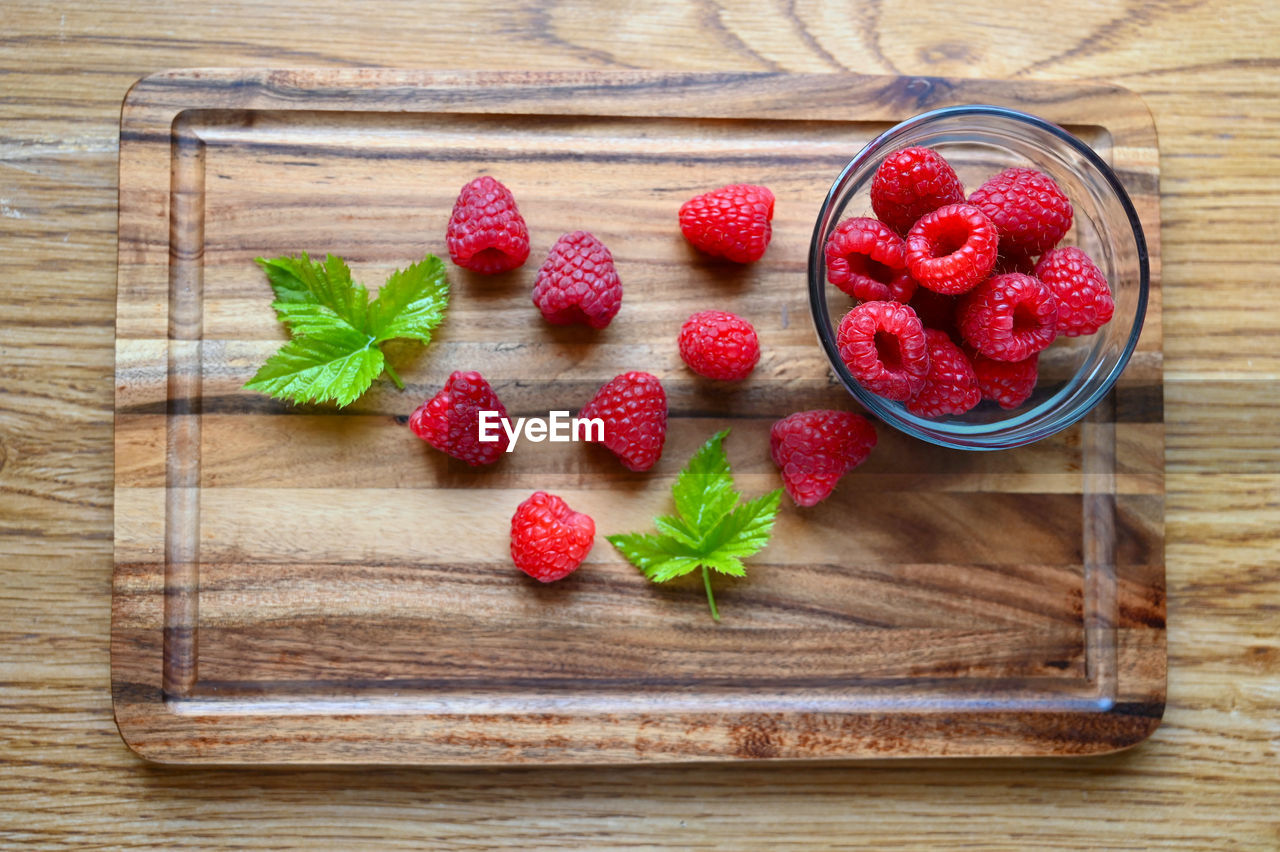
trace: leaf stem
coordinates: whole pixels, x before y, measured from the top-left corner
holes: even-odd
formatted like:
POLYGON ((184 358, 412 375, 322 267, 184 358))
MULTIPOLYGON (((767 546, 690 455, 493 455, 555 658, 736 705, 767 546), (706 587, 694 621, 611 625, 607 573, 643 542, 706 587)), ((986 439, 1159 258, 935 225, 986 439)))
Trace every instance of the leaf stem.
POLYGON ((384 368, 388 375, 399 390, 404 390, 405 387, 402 381, 388 360, 384 364, 384 368))
POLYGON ((712 590, 709 569, 704 564, 701 568, 705 589, 711 614, 714 620, 718 622, 721 620, 717 610, 712 590))

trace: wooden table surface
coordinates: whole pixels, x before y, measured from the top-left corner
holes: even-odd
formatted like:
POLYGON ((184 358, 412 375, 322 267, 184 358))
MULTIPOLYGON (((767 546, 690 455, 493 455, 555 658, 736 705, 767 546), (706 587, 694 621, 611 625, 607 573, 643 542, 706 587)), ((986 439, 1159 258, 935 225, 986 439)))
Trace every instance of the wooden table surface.
POLYGON ((1280 267, 1280 93, 1280 6, 1268 0, 1050 4, 1029 14, 1021 3, 957 0, 928 9, 909 3, 750 2, 552 3, 383 2, 360 9, 341 0, 150 4, 88 0, 62 3, 5 2, 0 17, 0 542, 0 844, 181 847, 630 848, 696 849, 1141 847, 1280 848, 1280 351, 1275 273, 1280 267), (1153 110, 1161 146, 1166 376, 1169 695, 1164 724, 1148 742, 1125 754, 1085 759, 792 766, 475 771, 381 770, 187 770, 146 765, 124 747, 113 724, 108 682, 109 595, 112 560, 112 401, 117 127, 120 100, 131 82, 150 71, 183 65, 338 66, 355 64, 437 68, 758 70, 890 73, 1113 81, 1138 91, 1153 110))

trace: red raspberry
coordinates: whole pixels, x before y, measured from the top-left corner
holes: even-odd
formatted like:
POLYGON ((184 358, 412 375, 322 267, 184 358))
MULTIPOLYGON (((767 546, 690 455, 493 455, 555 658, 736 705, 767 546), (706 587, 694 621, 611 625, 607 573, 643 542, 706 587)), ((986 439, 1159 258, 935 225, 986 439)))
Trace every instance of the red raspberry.
POLYGON ((1038 353, 1022 361, 1008 362, 991 359, 972 351, 971 361, 982 398, 993 400, 1005 409, 1015 409, 1031 397, 1038 380, 1038 353))
POLYGON ((652 467, 661 456, 667 428, 667 400, 665 392, 658 378, 646 372, 634 371, 619 375, 603 386, 578 415, 583 418, 600 418, 604 424, 604 445, 619 457, 625 467, 633 471, 645 471, 652 467))
POLYGON ((529 255, 530 245, 528 229, 511 193, 505 186, 490 176, 482 176, 465 185, 457 198, 447 227, 446 242, 450 256, 455 264, 484 274, 495 274, 508 271, 522 265, 529 255))
POLYGON ((592 547, 595 533, 595 524, 591 516, 571 510, 562 498, 542 491, 537 491, 518 506, 511 520, 511 555, 516 566, 522 571, 540 582, 547 583, 561 579, 576 570, 592 547))
POLYGON ((1052 178, 1036 170, 1024 168, 1009 168, 989 180, 970 195, 969 203, 980 208, 995 224, 999 232, 1002 250, 1009 254, 1038 255, 1054 247, 1071 227, 1073 215, 1072 207, 1066 195, 1052 178))
POLYGON ((859 415, 844 411, 830 410, 814 410, 796 413, 776 422, 770 431, 770 447, 773 460, 781 471, 786 491, 798 506, 812 506, 828 497, 842 476, 865 461, 877 442, 877 434, 871 422, 859 415))
POLYGON ((960 339, 956 318, 957 307, 961 297, 939 294, 925 288, 918 288, 908 303, 915 312, 925 327, 943 331, 956 340, 960 339))
POLYGON ((996 259, 998 238, 996 228, 987 216, 971 205, 953 203, 922 216, 912 227, 905 243, 906 262, 911 275, 924 287, 942 294, 953 295, 965 293, 990 274, 996 259))
POLYGON ((554 325, 584 323, 595 329, 606 328, 621 306, 622 287, 609 249, 595 237, 586 231, 577 231, 558 238, 538 272, 531 298, 547 321, 554 325))
POLYGON ((1035 268, 1035 276, 1044 283, 1056 297, 1058 305, 1057 333, 1070 337, 1092 334, 1111 320, 1114 312, 1114 302, 1105 276, 1086 253, 1075 247, 1064 247, 1047 252, 1035 268))
POLYGON ((929 366, 926 340, 922 324, 912 309, 896 302, 872 301, 856 306, 845 315, 838 328, 837 341, 840 356, 854 377, 867 390, 893 400, 906 401, 918 393, 925 381, 929 366))
POLYGON ((479 412, 485 410, 498 412, 498 422, 507 420, 507 411, 490 385, 477 371, 456 371, 450 375, 442 390, 419 406, 409 418, 409 425, 414 434, 435 448, 472 466, 490 464, 498 460, 507 448, 509 439, 500 424, 496 431, 498 438, 493 442, 480 442, 479 437, 479 412))
POLYGON ((703 252, 741 263, 757 261, 764 254, 771 237, 771 222, 776 198, 767 187, 736 183, 695 197, 681 205, 679 216, 681 230, 690 243, 703 252))
POLYGON ((1056 338, 1057 308, 1056 299, 1047 287, 1035 278, 1017 272, 992 277, 978 286, 963 299, 958 310, 959 327, 964 341, 986 356, 1001 361, 1021 361, 1045 349, 1056 338))
POLYGON ((929 371, 923 388, 907 405, 908 410, 920 417, 937 417, 949 414, 958 415, 969 411, 982 400, 973 368, 968 359, 958 346, 943 332, 926 328, 929 358, 929 371))
POLYGON ((751 323, 731 313, 713 310, 692 314, 682 326, 677 340, 682 360, 696 373, 710 379, 729 380, 743 379, 751 373, 760 356, 758 337, 751 323))
POLYGON ((906 303, 918 286, 905 269, 904 241, 882 223, 872 218, 853 218, 840 223, 826 243, 825 252, 828 280, 853 298, 869 301, 895 301, 906 303))
POLYGON ((919 146, 906 148, 890 154, 878 168, 873 178, 870 192, 872 208, 878 218, 899 235, 905 235, 919 218, 943 206, 964 201, 963 187, 953 168, 938 152, 919 146))

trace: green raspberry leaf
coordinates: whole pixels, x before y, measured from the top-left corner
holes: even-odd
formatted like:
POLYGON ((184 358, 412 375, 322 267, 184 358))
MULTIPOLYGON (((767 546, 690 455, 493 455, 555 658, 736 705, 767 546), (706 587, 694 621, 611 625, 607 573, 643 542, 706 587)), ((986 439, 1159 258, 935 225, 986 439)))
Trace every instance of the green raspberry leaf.
POLYGON ((304 252, 300 257, 257 258, 276 296, 272 306, 293 337, 273 355, 244 387, 297 403, 334 401, 342 408, 358 398, 385 369, 397 387, 404 387, 378 346, 389 339, 405 338, 427 343, 444 316, 449 293, 442 262, 432 254, 402 271, 394 272, 371 305, 367 288, 353 280, 347 263, 337 256, 327 255, 323 263, 313 261, 304 252))
POLYGON ((662 536, 666 539, 672 540, 687 548, 690 553, 699 552, 702 543, 697 533, 689 528, 681 518, 670 516, 657 516, 655 520, 655 525, 662 536))
POLYGON ((660 583, 701 569, 711 615, 719 621, 711 586, 711 572, 742 578, 747 573, 742 561, 767 546, 779 508, 782 490, 778 489, 738 505, 741 496, 734 487, 731 470, 722 445, 728 430, 713 435, 694 455, 678 476, 672 490, 678 516, 664 515, 654 519, 658 534, 643 533, 607 536, 610 543, 652 582, 660 583))
POLYGON ((368 290, 362 285, 352 280, 350 269, 342 258, 327 254, 323 266, 316 264, 301 267, 303 280, 309 287, 314 300, 319 304, 329 308, 356 329, 367 332, 369 299, 368 290))
POLYGON ((431 254, 424 260, 405 269, 395 271, 383 286, 369 309, 369 331, 379 341, 397 338, 415 339, 423 343, 430 342, 432 332, 443 319, 449 296, 443 261, 431 254))
POLYGON ((707 537, 707 547, 717 555, 743 558, 753 555, 765 547, 768 543, 780 504, 782 489, 775 490, 743 504, 724 517, 707 537))
POLYGON ((700 557, 692 556, 675 556, 656 564, 644 573, 648 579, 655 583, 662 583, 683 575, 689 574, 700 567, 700 557))
POLYGON ((287 342, 277 353, 267 360, 245 387, 297 403, 335 401, 340 407, 348 405, 364 392, 384 368, 384 354, 360 332, 348 331, 316 336, 300 337, 287 342))
MULTIPOLYGON (((255 262, 263 269, 276 296, 277 302, 284 303, 305 303, 310 301, 308 286, 301 280, 298 267, 305 261, 301 258, 295 258, 286 256, 269 260, 264 258, 256 258, 255 262)), ((308 258, 305 263, 311 263, 308 258)))
MULTIPOLYGON (((277 304, 306 303, 326 308, 359 331, 366 331, 369 299, 366 288, 352 280, 350 269, 342 258, 328 254, 323 263, 312 261, 305 252, 300 257, 281 257, 270 261, 259 257, 256 261, 266 272, 277 297, 277 304)), ((289 321, 282 315, 282 321, 289 321)))
POLYGON ((277 301, 272 304, 280 320, 287 326, 294 337, 300 337, 349 331, 360 335, 362 339, 368 339, 368 335, 355 328, 346 320, 339 316, 330 308, 310 302, 291 302, 277 301))
POLYGON ((607 540, 634 565, 652 579, 657 576, 665 578, 654 582, 661 582, 683 573, 688 573, 697 568, 697 561, 687 564, 693 554, 685 546, 667 537, 647 534, 619 534, 607 536, 607 540))
POLYGON ((706 531, 736 504, 739 496, 735 490, 728 460, 723 449, 723 442, 728 433, 727 428, 711 437, 693 456, 678 476, 672 492, 677 510, 689 527, 696 531, 706 531))
POLYGON ((745 577, 746 573, 745 568, 740 559, 732 556, 718 555, 714 557, 700 557, 701 565, 726 575, 737 577, 745 577))

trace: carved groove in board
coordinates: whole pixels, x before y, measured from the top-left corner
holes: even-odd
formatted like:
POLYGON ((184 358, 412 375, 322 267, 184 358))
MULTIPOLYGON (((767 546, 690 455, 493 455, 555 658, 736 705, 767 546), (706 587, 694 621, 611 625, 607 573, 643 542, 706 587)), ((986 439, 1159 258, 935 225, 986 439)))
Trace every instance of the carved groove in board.
POLYGON ((169 696, 189 693, 198 679, 198 655, 200 528, 199 508, 202 374, 203 370, 203 255, 205 212, 205 145, 180 116, 173 125, 169 237, 169 285, 168 300, 169 334, 167 425, 166 439, 164 689, 169 696))

